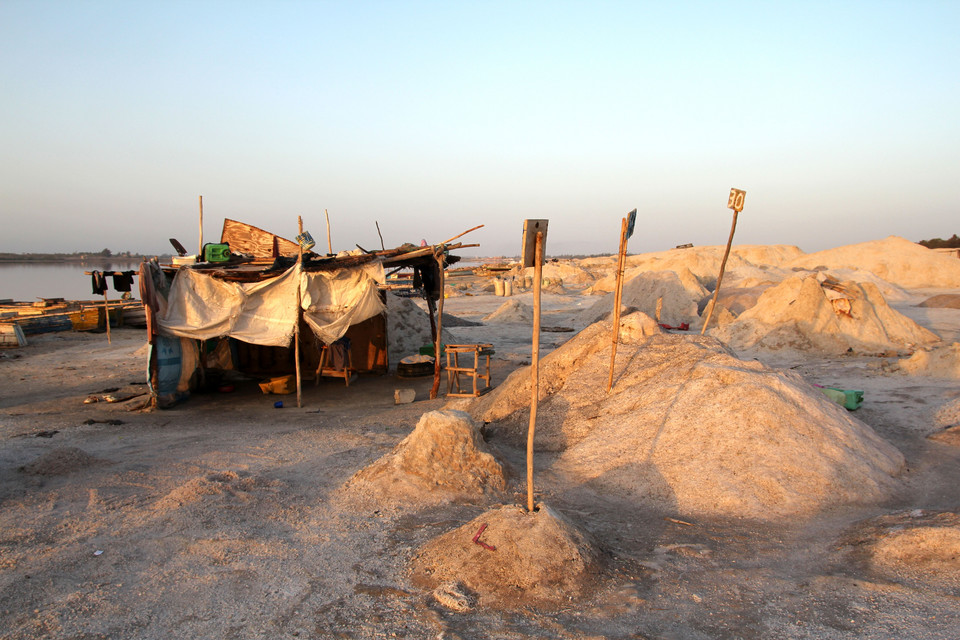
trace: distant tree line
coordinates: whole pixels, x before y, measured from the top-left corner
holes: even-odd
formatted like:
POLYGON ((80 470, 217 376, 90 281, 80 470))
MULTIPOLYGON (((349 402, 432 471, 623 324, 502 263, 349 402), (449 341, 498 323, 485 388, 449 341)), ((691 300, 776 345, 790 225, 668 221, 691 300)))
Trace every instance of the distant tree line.
MULTIPOLYGON (((153 256, 146 256, 128 251, 115 253, 108 249, 104 249, 100 251, 65 253, 0 253, 0 262, 14 263, 37 262, 78 262, 95 261, 100 262, 107 259, 126 261, 139 261, 153 256)), ((158 257, 168 258, 169 254, 158 257)))
POLYGON ((940 238, 935 238, 928 240, 922 240, 917 243, 930 249, 947 248, 960 248, 960 237, 955 233, 951 238, 944 240, 940 238))

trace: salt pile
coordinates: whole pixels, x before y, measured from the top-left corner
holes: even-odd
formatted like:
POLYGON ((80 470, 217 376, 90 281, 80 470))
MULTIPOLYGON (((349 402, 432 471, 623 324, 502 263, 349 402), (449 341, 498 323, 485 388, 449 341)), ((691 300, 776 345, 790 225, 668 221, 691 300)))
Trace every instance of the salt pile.
POLYGON ((415 429, 395 447, 393 451, 357 473, 347 485, 350 490, 392 501, 443 501, 461 498, 474 498, 503 491, 506 484, 504 470, 487 448, 480 434, 478 425, 464 412, 452 410, 426 412, 420 419, 415 429))
MULTIPOLYGON (((387 316, 388 358, 392 368, 403 358, 410 355, 419 353, 420 347, 433 344, 429 315, 411 300, 388 293, 386 297, 387 316)), ((451 344, 457 342, 446 331, 442 331, 442 340, 444 344, 451 344)))
POLYGON ((861 270, 872 273, 882 279, 905 288, 947 287, 952 288, 960 287, 960 260, 942 254, 900 237, 891 236, 883 240, 854 244, 797 257, 785 264, 789 268, 816 269, 820 268, 861 270))
POLYGON ((782 349, 815 350, 830 354, 842 353, 851 350, 865 352, 906 348, 938 342, 940 338, 889 306, 873 283, 835 282, 815 276, 799 277, 794 276, 767 290, 760 296, 756 305, 745 311, 733 322, 713 330, 709 333, 737 350, 762 349, 775 350, 782 349))
POLYGON ((422 548, 413 562, 413 578, 416 585, 433 589, 439 584, 463 584, 467 590, 477 594, 481 607, 510 608, 516 606, 550 608, 565 604, 584 593, 593 575, 599 554, 591 539, 560 514, 543 504, 532 513, 513 505, 505 505, 481 515, 470 522, 431 541, 422 548))
MULTIPOLYGON (((588 485, 664 510, 697 514, 772 519, 791 514, 807 514, 835 503, 874 502, 887 496, 905 462, 899 451, 791 371, 772 370, 755 361, 740 361, 713 338, 664 334, 623 339, 619 348, 613 393, 605 393, 609 364, 609 333, 589 329, 545 358, 537 423, 536 447, 558 453, 549 471, 562 482, 588 485)), ((487 421, 491 439, 501 438, 518 446, 525 442, 529 412, 529 367, 518 370, 489 395, 476 401, 470 410, 477 419, 487 421)))
MULTIPOLYGON (((667 271, 640 273, 623 284, 621 304, 642 312, 651 317, 655 317, 658 300, 662 300, 660 321, 675 326, 685 323, 691 324, 698 321, 698 301, 709 292, 700 285, 687 269, 680 273, 687 274, 686 282, 679 274, 667 271)), ((580 314, 584 324, 590 324, 608 316, 613 309, 614 294, 608 294, 580 314)))
POLYGON ((909 358, 899 360, 899 366, 901 371, 910 375, 960 379, 960 342, 934 348, 930 350, 920 350, 916 352, 909 358))
POLYGON ((505 302, 497 309, 493 312, 483 317, 483 322, 501 322, 530 323, 533 318, 533 310, 530 306, 520 302, 519 300, 512 299, 505 302))

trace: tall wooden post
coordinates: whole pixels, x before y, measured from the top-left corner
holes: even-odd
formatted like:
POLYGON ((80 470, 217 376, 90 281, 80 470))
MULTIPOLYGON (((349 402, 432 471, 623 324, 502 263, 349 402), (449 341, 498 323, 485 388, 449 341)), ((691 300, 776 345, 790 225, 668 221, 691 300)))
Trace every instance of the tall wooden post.
POLYGON ((625 264, 625 258, 628 230, 628 222, 627 218, 623 218, 621 228, 620 244, 618 256, 613 316, 612 347, 610 366, 607 389, 608 393, 612 388, 615 366, 615 361, 619 336, 622 294, 622 282, 625 264))
POLYGON ((738 218, 738 214, 743 208, 745 196, 745 191, 736 189, 731 189, 727 207, 733 209, 733 215, 731 228, 725 250, 720 267, 717 281, 713 297, 709 305, 707 316, 701 330, 701 335, 705 334, 713 314, 718 297, 728 257, 730 252, 738 218))
POLYGON ((328 255, 333 253, 332 250, 331 234, 330 225, 330 221, 328 212, 325 208, 326 227, 328 244, 328 255))
POLYGON ((197 257, 197 261, 200 262, 204 261, 203 250, 203 209, 202 194, 199 197, 199 245, 197 257))
POLYGON ((103 296, 104 296, 105 322, 106 333, 108 340, 108 344, 112 344, 110 326, 109 307, 109 303, 107 294, 105 289, 103 296))
POLYGON ((542 267, 543 259, 543 232, 537 232, 535 242, 534 284, 533 291, 533 329, 531 363, 531 405, 527 444, 527 507, 529 512, 534 512, 534 493, 533 470, 534 466, 533 449, 539 394, 539 354, 541 299, 542 267))
MULTIPOLYGON (((301 375, 300 352, 300 329, 302 310, 301 300, 300 277, 302 269, 303 246, 298 242, 298 258, 296 266, 297 278, 297 294, 296 299, 297 309, 295 331, 295 365, 297 396, 297 404, 298 408, 302 408, 302 392, 301 375)), ((298 236, 302 236, 303 232, 302 216, 298 216, 298 236)))

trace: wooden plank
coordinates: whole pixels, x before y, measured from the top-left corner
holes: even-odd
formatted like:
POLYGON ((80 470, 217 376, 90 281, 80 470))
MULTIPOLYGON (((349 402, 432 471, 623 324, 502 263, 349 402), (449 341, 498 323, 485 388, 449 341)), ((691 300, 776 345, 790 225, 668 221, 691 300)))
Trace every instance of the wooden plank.
POLYGON ((275 240, 280 256, 297 258, 300 250, 299 244, 248 224, 225 218, 220 242, 229 244, 231 252, 248 254, 258 258, 272 258, 275 240))
POLYGON ((548 223, 547 219, 528 219, 524 221, 522 245, 522 264, 523 268, 535 266, 536 237, 538 233, 542 233, 541 240, 541 250, 545 255, 548 223))

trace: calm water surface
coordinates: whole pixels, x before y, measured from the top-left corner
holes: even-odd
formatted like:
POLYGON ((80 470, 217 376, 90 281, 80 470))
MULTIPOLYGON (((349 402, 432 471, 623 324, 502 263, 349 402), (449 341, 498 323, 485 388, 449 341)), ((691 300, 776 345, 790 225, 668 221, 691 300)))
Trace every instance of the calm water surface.
MULTIPOLYGON (((118 261, 107 263, 84 264, 72 263, 22 264, 0 264, 0 299, 12 299, 16 301, 34 301, 40 298, 64 298, 70 300, 101 300, 102 296, 92 294, 91 277, 83 273, 95 270, 104 271, 116 271, 137 270, 140 262, 118 261)), ((108 278, 108 289, 107 294, 110 299, 117 299, 122 295, 113 289, 112 279, 108 278)), ((139 298, 138 281, 135 277, 131 293, 135 298, 139 298)))

